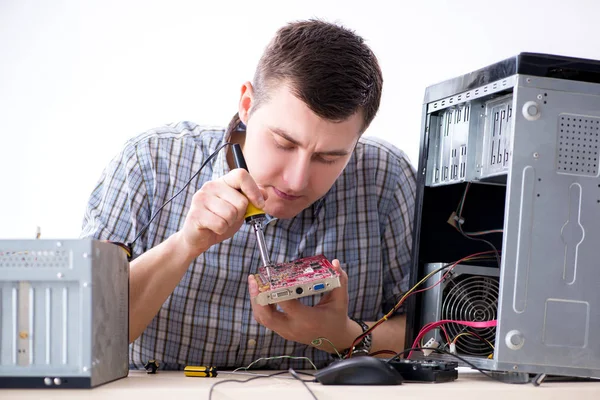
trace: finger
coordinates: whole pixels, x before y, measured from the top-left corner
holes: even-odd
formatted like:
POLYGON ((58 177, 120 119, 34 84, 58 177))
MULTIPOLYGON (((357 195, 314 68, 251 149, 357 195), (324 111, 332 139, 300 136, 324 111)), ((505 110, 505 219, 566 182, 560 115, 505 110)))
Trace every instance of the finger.
POLYGON ((279 307, 287 314, 290 319, 297 317, 301 317, 305 318, 308 312, 311 312, 312 307, 307 306, 302 303, 297 299, 293 299, 278 303, 279 307))
POLYGON ((276 310, 275 305, 268 305, 264 306, 260 305, 256 302, 256 297, 259 293, 258 283, 252 274, 248 278, 248 284, 254 318, 261 324, 275 332, 280 332, 287 324, 287 320, 286 315, 276 310))
MULTIPOLYGON (((230 186, 222 180, 212 181, 205 184, 195 197, 199 197, 199 201, 207 203, 212 197, 226 202, 236 209, 236 220, 242 218, 248 205, 248 198, 236 189, 230 186)), ((211 210, 217 214, 220 214, 218 209, 211 208, 211 210)), ((212 205, 215 205, 213 201, 212 205)))
POLYGON ((226 221, 227 225, 231 227, 241 220, 243 217, 245 208, 244 205, 248 201, 244 199, 240 202, 241 207, 237 207, 228 201, 220 197, 210 196, 203 205, 204 208, 210 212, 226 221))
POLYGON ((336 288, 329 292, 329 299, 337 301, 343 301, 347 303, 348 299, 348 277, 345 271, 341 267, 339 260, 335 259, 332 262, 333 269, 337 271, 340 275, 339 280, 340 278, 340 287, 336 288))
POLYGON ((247 171, 241 168, 236 168, 227 174, 222 178, 224 182, 234 189, 238 189, 257 207, 262 209, 266 203, 262 193, 254 180, 247 171))
POLYGON ((191 217, 197 229, 206 229, 211 231, 219 235, 223 234, 228 230, 230 226, 228 221, 220 216, 205 208, 204 208, 194 213, 191 217))

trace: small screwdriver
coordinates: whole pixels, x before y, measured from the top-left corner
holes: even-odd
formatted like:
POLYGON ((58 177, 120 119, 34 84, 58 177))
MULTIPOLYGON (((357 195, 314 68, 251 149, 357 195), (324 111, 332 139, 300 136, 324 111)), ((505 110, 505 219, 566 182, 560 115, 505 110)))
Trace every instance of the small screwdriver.
MULTIPOLYGON (((270 269, 271 262, 267 251, 263 231, 263 223, 266 219, 266 216, 264 212, 249 202, 244 218, 246 222, 252 225, 256 236, 262 262, 266 270, 269 282, 271 282, 270 269)), ((239 144, 233 144, 232 148, 235 164, 237 168, 242 168, 248 171, 248 169, 241 148, 239 144)))

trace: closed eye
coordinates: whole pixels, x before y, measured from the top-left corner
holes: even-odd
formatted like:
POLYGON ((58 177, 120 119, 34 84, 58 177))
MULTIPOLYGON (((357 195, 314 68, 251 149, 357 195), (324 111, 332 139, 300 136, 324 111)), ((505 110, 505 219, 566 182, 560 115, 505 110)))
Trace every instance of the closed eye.
POLYGON ((324 164, 328 164, 328 165, 336 163, 339 159, 340 158, 332 158, 334 159, 325 158, 322 156, 318 156, 318 155, 314 158, 319 162, 320 162, 324 164))
POLYGON ((294 149, 294 146, 288 146, 282 145, 276 141, 274 141, 275 143, 275 147, 281 150, 286 151, 290 151, 294 149))

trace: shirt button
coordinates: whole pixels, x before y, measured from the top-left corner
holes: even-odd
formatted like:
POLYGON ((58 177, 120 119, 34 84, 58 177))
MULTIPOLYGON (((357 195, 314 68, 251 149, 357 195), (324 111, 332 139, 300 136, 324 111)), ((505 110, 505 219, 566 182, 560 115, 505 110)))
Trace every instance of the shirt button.
POLYGON ((247 344, 249 348, 253 348, 255 347, 257 343, 255 339, 252 339, 248 340, 247 344))

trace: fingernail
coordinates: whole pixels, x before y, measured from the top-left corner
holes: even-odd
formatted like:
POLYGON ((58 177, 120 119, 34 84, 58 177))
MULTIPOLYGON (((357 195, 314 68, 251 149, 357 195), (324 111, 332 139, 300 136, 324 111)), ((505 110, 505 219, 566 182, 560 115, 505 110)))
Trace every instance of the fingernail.
POLYGON ((256 281, 254 279, 250 278, 249 281, 249 291, 252 296, 258 295, 257 294, 258 290, 256 281))

